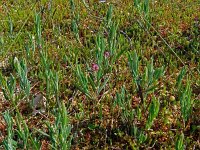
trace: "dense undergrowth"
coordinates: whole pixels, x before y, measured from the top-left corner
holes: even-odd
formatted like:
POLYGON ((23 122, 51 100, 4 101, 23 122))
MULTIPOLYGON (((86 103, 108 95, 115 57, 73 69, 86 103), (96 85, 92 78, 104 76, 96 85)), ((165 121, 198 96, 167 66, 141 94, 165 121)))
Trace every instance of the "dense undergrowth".
POLYGON ((0 4, 0 116, 0 148, 9 150, 16 149, 60 149, 64 150, 71 149, 172 149, 180 150, 185 149, 196 149, 200 148, 200 72, 200 12, 198 0, 178 1, 164 0, 156 1, 122 0, 92 1, 80 0, 32 0, 27 1, 21 0, 16 1, 12 0, 8 1, 2 0, 0 4))

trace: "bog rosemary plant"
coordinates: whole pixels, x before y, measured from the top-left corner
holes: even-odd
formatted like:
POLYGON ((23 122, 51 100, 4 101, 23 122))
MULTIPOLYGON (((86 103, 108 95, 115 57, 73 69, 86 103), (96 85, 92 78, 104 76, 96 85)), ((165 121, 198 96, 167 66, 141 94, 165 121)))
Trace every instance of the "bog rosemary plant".
POLYGON ((149 112, 148 119, 146 123, 146 129, 150 129, 152 125, 154 120, 158 115, 160 104, 159 100, 158 100, 154 97, 153 96, 152 101, 149 108, 149 112))
POLYGON ((184 90, 179 91, 180 93, 180 98, 179 96, 181 107, 181 112, 184 122, 185 125, 186 120, 187 122, 191 114, 192 110, 192 106, 193 102, 191 97, 192 93, 192 89, 191 88, 189 79, 188 78, 187 83, 185 88, 182 89, 184 90))
POLYGON ((152 57, 150 62, 147 62, 147 67, 146 65, 143 73, 139 72, 139 59, 137 54, 135 50, 132 54, 130 52, 128 55, 128 59, 129 65, 132 75, 134 84, 135 84, 137 91, 138 95, 139 95, 142 101, 143 102, 148 94, 154 92, 154 91, 157 87, 158 83, 158 81, 163 75, 164 77, 164 66, 163 66, 159 68, 154 68, 153 62, 153 58, 152 57))
POLYGON ((40 47, 42 43, 42 35, 41 22, 41 18, 40 13, 35 13, 35 25, 36 39, 37 46, 40 47))
POLYGON ((71 127, 70 122, 65 105, 66 104, 62 103, 60 109, 59 107, 58 111, 55 116, 56 118, 55 123, 53 124, 49 122, 46 122, 46 124, 48 128, 48 134, 42 131, 38 130, 37 131, 46 136, 50 139, 52 149, 58 150, 56 149, 65 150, 69 150, 71 146, 71 142, 72 138, 71 132, 72 126, 71 127))
POLYGON ((182 83, 183 78, 186 73, 186 69, 187 68, 183 67, 178 76, 176 84, 178 91, 177 90, 178 94, 178 97, 180 101, 181 110, 182 118, 183 116, 184 125, 185 127, 185 122, 188 121, 189 118, 191 114, 192 110, 193 101, 191 97, 192 96, 192 92, 191 85, 189 78, 187 78, 186 86, 185 87, 182 83))
POLYGON ((31 60, 34 55, 35 49, 36 49, 35 44, 35 36, 33 36, 29 33, 27 33, 28 39, 28 40, 25 45, 25 48, 27 59, 31 60))
POLYGON ((77 41, 80 43, 79 35, 79 31, 78 26, 76 20, 73 19, 71 25, 72 23, 72 30, 77 41))
POLYGON ((108 9, 107 14, 103 26, 105 26, 108 33, 108 37, 104 37, 102 33, 98 33, 96 37, 96 46, 94 58, 93 62, 91 66, 87 64, 86 63, 88 72, 87 73, 83 73, 80 68, 80 66, 77 66, 76 73, 77 76, 79 81, 79 85, 78 88, 88 96, 93 97, 97 98, 103 90, 105 90, 106 86, 108 83, 110 79, 110 74, 112 71, 112 66, 116 61, 122 54, 125 50, 119 50, 121 51, 117 52, 117 45, 118 47, 117 40, 117 35, 118 23, 113 22, 112 19, 113 6, 111 4, 108 9))
POLYGON ((30 92, 30 81, 28 79, 27 75, 28 71, 25 60, 21 60, 19 63, 19 61, 16 56, 14 60, 14 65, 20 79, 20 86, 21 90, 23 90, 26 95, 27 98, 29 98, 30 92))
POLYGON ((4 140, 3 142, 4 148, 6 150, 15 150, 17 147, 17 143, 14 139, 14 134, 13 125, 13 121, 12 117, 11 117, 9 112, 7 111, 6 111, 3 116, 5 121, 7 125, 7 136, 4 140))
POLYGON ((141 16, 144 16, 145 20, 148 22, 147 27, 151 27, 149 25, 150 20, 148 19, 150 19, 149 14, 149 2, 150 4, 149 0, 139 1, 141 0, 134 0, 134 5, 137 9, 141 16))
POLYGON ((70 4, 71 14, 72 21, 71 22, 71 27, 75 37, 78 42, 80 43, 79 33, 79 29, 78 24, 80 18, 78 13, 77 12, 79 11, 76 11, 76 7, 74 1, 75 0, 70 0, 70 4))
POLYGON ((154 61, 152 57, 150 61, 151 62, 147 62, 147 67, 145 67, 145 73, 143 74, 142 81, 143 81, 141 85, 146 88, 145 89, 146 94, 145 95, 154 91, 154 89, 156 89, 157 88, 158 80, 162 77, 164 76, 164 66, 163 66, 159 68, 154 68, 153 61, 154 61))
MULTIPOLYGON (((108 40, 108 45, 109 51, 111 56, 116 59, 115 57, 117 56, 116 54, 118 53, 116 52, 117 46, 117 35, 118 23, 113 22, 109 23, 111 24, 108 31, 109 35, 108 38, 107 42, 108 40)), ((114 59, 113 58, 112 63, 114 63, 114 59)))
MULTIPOLYGON (((99 35, 98 34, 96 41, 96 58, 95 57, 98 66, 98 70, 96 70, 97 72, 93 74, 90 75, 92 81, 94 82, 94 79, 96 79, 96 84, 97 94, 99 94, 104 88, 109 79, 109 76, 106 76, 106 73, 109 73, 105 71, 108 70, 110 70, 109 65, 109 63, 107 57, 105 55, 105 50, 106 46, 105 45, 105 41, 103 37, 99 35), (104 77, 104 82, 102 82, 102 80, 104 77), (91 76, 94 75, 93 77, 91 76)), ((93 71, 95 71, 94 69, 93 71)))
POLYGON ((79 90, 86 94, 88 97, 92 98, 97 98, 102 91, 103 90, 104 90, 110 78, 109 73, 111 70, 108 58, 110 54, 110 52, 107 52, 107 56, 105 53, 105 40, 102 36, 98 35, 96 39, 96 44, 95 59, 95 63, 91 63, 93 64, 91 66, 87 64, 87 68, 88 72, 84 73, 81 69, 79 65, 77 65, 77 67, 75 71, 75 73, 78 79, 78 83, 77 88, 78 86, 79 90))
POLYGON ((177 79, 176 84, 176 85, 178 89, 178 91, 181 90, 183 77, 184 77, 186 73, 186 69, 187 68, 183 67, 180 72, 177 79))
POLYGON ((3 93, 6 100, 12 100, 10 101, 14 102, 14 94, 16 86, 16 81, 15 77, 11 74, 9 78, 2 77, 4 76, 0 73, 0 85, 3 93))
POLYGON ((114 6, 110 5, 108 11, 107 12, 106 19, 106 23, 107 27, 111 27, 110 26, 112 22, 112 17, 113 7, 114 6))
POLYGON ((13 35, 13 22, 11 17, 9 16, 8 22, 9 30, 9 34, 10 38, 11 38, 15 37, 13 35))
POLYGON ((130 54, 129 52, 128 59, 129 63, 129 67, 130 67, 134 82, 137 88, 138 89, 139 89, 140 83, 139 68, 139 61, 138 56, 135 50, 133 53, 134 54, 130 54))
POLYGON ((42 69, 41 76, 44 77, 44 81, 46 84, 46 93, 48 101, 50 99, 51 91, 51 71, 50 67, 51 63, 50 65, 50 59, 49 61, 47 52, 45 52, 44 50, 40 52, 40 56, 42 69))
POLYGON ((119 107, 121 112, 120 113, 120 117, 122 121, 122 122, 127 123, 129 123, 129 125, 132 125, 133 120, 136 114, 134 108, 133 110, 131 106, 131 102, 130 99, 131 101, 130 95, 126 90, 124 86, 121 88, 121 92, 116 93, 116 95, 112 108, 113 106, 113 108, 117 106, 119 107))
POLYGON ((28 148, 28 144, 29 136, 30 136, 29 129, 25 121, 22 117, 21 114, 17 114, 16 119, 17 129, 16 131, 18 136, 18 140, 20 144, 19 144, 20 146, 18 147, 23 147, 23 149, 27 149, 28 148))
POLYGON ((144 133, 146 132, 140 131, 139 136, 137 139, 139 144, 143 144, 147 139, 147 134, 144 133))
POLYGON ((82 71, 80 67, 80 65, 77 65, 75 72, 76 75, 78 79, 78 84, 76 84, 76 85, 78 89, 89 97, 91 97, 89 91, 88 84, 88 80, 84 73, 82 71))
POLYGON ((182 133, 179 135, 178 135, 176 140, 175 147, 176 150, 184 150, 184 134, 182 133))
POLYGON ((142 13, 142 11, 145 15, 146 17, 148 15, 149 11, 149 0, 139 1, 141 0, 134 0, 134 5, 138 10, 139 8, 140 13, 142 13))
POLYGON ((56 72, 51 72, 51 78, 53 82, 52 84, 56 99, 57 104, 60 108, 61 105, 59 99, 59 80, 58 73, 56 72))

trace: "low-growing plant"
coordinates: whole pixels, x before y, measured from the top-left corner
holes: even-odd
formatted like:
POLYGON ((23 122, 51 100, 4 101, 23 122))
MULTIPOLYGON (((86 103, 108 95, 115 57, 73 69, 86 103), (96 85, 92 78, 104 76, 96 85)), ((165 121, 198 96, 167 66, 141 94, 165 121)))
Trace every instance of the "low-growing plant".
POLYGON ((23 147, 21 148, 26 149, 28 148, 28 144, 29 136, 30 136, 29 129, 25 121, 22 117, 21 114, 18 113, 16 117, 17 130, 16 130, 18 138, 19 144, 20 142, 19 146, 20 145, 19 147, 23 147))
POLYGON ((27 68, 25 60, 21 60, 19 63, 19 61, 16 56, 14 60, 14 65, 20 79, 20 86, 21 90, 23 90, 26 95, 27 99, 29 98, 30 92, 30 85, 31 87, 30 82, 28 79, 28 75, 27 77, 28 72, 28 68, 27 68))
POLYGON ((184 150, 185 149, 184 146, 184 135, 182 132, 179 136, 178 134, 177 137, 175 145, 175 149, 178 150, 184 150))
POLYGON ((120 109, 121 110, 120 117, 123 123, 129 123, 131 125, 136 114, 134 109, 131 106, 131 101, 130 94, 128 94, 128 93, 125 89, 125 87, 123 87, 122 86, 121 91, 122 92, 116 93, 116 96, 112 107, 114 107, 118 106, 120 109))
POLYGON ((150 10, 149 3, 150 3, 149 0, 139 1, 141 0, 134 0, 134 5, 138 10, 141 16, 144 15, 145 19, 149 21, 149 8, 150 10))
POLYGON ((79 30, 78 23, 80 18, 79 17, 78 11, 76 11, 76 6, 74 0, 70 0, 70 4, 71 14, 72 21, 71 19, 71 27, 75 37, 78 43, 79 42, 80 44, 79 30))
POLYGON ((164 66, 163 66, 159 68, 154 69, 153 60, 153 58, 151 58, 151 61, 146 64, 148 65, 144 68, 144 72, 142 73, 139 72, 139 59, 137 54, 135 50, 132 54, 130 52, 128 55, 129 66, 132 74, 134 83, 137 90, 137 92, 140 97, 142 102, 143 102, 147 95, 148 94, 152 93, 157 88, 159 79, 163 76, 164 76, 164 66))
POLYGON ((186 72, 186 68, 184 67, 183 67, 180 72, 178 76, 176 84, 179 92, 180 89, 181 91, 182 86, 182 82, 184 75, 185 77, 186 72))
POLYGON ((159 100, 158 100, 154 97, 153 96, 152 101, 149 107, 149 113, 148 118, 146 124, 146 129, 150 129, 150 128, 152 125, 154 120, 158 115, 160 104, 159 100))
POLYGON ((36 39, 37 47, 40 48, 42 44, 42 31, 41 22, 41 18, 40 13, 35 13, 35 25, 36 39))
POLYGON ((72 20, 72 24, 71 22, 72 26, 72 30, 77 41, 80 43, 79 32, 78 26, 76 20, 72 20))
POLYGON ((9 30, 9 37, 12 38, 14 37, 13 32, 13 22, 11 17, 9 16, 8 22, 9 30))
POLYGON ((107 12, 106 19, 106 23, 107 27, 111 27, 110 26, 112 22, 112 19, 113 7, 112 5, 109 5, 109 8, 107 12))
POLYGON ((178 76, 176 86, 177 84, 178 94, 178 98, 180 102, 181 109, 181 113, 184 121, 184 128, 185 126, 186 120, 187 122, 192 112, 193 101, 191 97, 192 97, 192 93, 191 84, 189 79, 187 76, 186 86, 184 86, 182 82, 183 80, 183 78, 186 73, 186 69, 187 68, 183 67, 178 76))
POLYGON ((35 36, 31 35, 31 33, 27 33, 28 39, 28 40, 25 45, 26 56, 28 60, 31 60, 33 58, 35 50, 36 50, 36 45, 35 36))
POLYGON ((181 112, 184 122, 184 126, 185 124, 185 122, 188 121, 189 118, 191 114, 192 110, 192 106, 193 102, 191 97, 192 91, 189 79, 187 81, 186 87, 182 90, 178 91, 180 92, 180 98, 179 96, 181 108, 181 112))
POLYGON ((44 79, 46 84, 46 91, 47 99, 50 99, 51 92, 50 88, 51 90, 50 83, 51 85, 50 81, 51 75, 50 64, 51 66, 49 59, 48 60, 48 55, 46 51, 41 51, 40 53, 41 65, 42 69, 41 76, 45 78, 44 79))
POLYGON ((61 103, 60 105, 59 94, 59 80, 58 73, 56 72, 51 72, 51 77, 53 84, 52 82, 53 89, 56 99, 57 104, 60 108, 61 103))
POLYGON ((143 133, 145 132, 140 132, 139 135, 138 140, 139 144, 143 144, 147 139, 147 134, 143 133))
POLYGON ((50 123, 51 122, 46 122, 46 124, 48 128, 48 133, 46 133, 42 131, 37 129, 37 131, 38 131, 45 136, 47 136, 50 140, 50 142, 51 148, 57 150, 57 149, 64 150, 69 150, 71 146, 71 142, 72 138, 71 132, 72 126, 71 127, 70 122, 65 105, 63 102, 57 111, 55 115, 56 119, 54 124, 50 123))
POLYGON ((13 104, 14 100, 15 102, 14 98, 14 94, 16 86, 16 81, 15 77, 11 74, 9 78, 3 77, 3 76, 0 72, 0 85, 3 93, 6 100, 10 100, 13 104))
POLYGON ((79 64, 78 66, 77 64, 76 71, 75 72, 78 79, 78 86, 77 84, 78 89, 89 97, 91 98, 91 96, 89 92, 88 83, 88 79, 87 78, 82 71, 79 64))
POLYGON ((7 137, 4 139, 3 144, 5 149, 8 150, 13 150, 17 149, 17 143, 14 139, 14 135, 13 124, 13 118, 11 117, 9 112, 7 111, 6 111, 3 116, 7 126, 7 137))
POLYGON ((78 79, 78 83, 77 87, 90 98, 98 98, 103 89, 105 88, 110 78, 109 75, 111 68, 109 65, 108 56, 109 58, 110 52, 105 52, 105 43, 104 38, 99 35, 98 34, 96 41, 97 49, 96 47, 95 56, 96 60, 95 58, 96 63, 92 63, 91 67, 88 65, 87 64, 88 74, 87 76, 86 73, 83 73, 79 65, 77 65, 77 67, 75 71, 75 73, 78 79), (90 89, 91 87, 92 91, 90 89))

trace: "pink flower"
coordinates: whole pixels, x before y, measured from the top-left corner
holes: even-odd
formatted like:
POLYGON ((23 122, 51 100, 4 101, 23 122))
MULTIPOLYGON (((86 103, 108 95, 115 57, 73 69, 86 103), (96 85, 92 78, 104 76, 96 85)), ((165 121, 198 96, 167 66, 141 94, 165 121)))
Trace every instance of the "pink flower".
POLYGON ((95 73, 96 72, 99 70, 99 66, 97 64, 93 63, 92 64, 92 69, 95 73))
POLYGON ((111 54, 107 51, 105 52, 104 53, 104 57, 108 58, 110 55, 111 54))

